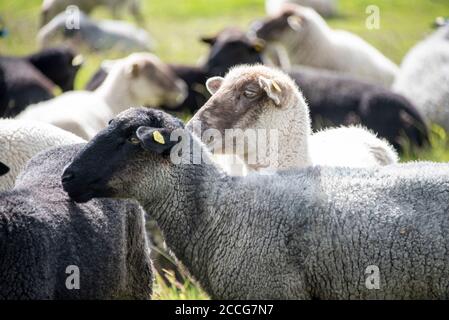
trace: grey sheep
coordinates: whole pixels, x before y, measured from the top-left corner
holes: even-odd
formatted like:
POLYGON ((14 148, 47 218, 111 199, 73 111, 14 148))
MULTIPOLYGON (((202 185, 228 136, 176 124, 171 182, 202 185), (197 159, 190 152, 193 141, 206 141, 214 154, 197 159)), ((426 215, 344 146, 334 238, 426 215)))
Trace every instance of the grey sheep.
POLYGON ((186 131, 178 120, 160 111, 137 108, 123 112, 81 150, 62 174, 63 188, 73 200, 82 203, 102 196, 137 199, 160 226, 167 244, 213 299, 420 299, 448 299, 449 255, 449 164, 415 163, 366 169, 318 167, 281 172, 271 175, 252 174, 245 177, 229 177, 208 163, 210 155, 202 144, 186 131), (379 290, 365 284, 371 279, 364 272, 374 272, 378 266, 379 290), (196 157, 203 154, 202 162, 196 157))
POLYGON ((142 210, 135 202, 121 201, 109 199, 96 200, 82 205, 71 202, 61 187, 60 176, 64 167, 84 145, 78 144, 45 151, 32 158, 25 169, 17 179, 16 186, 12 191, 0 193, 0 299, 109 299, 120 298, 149 299, 152 292, 152 276, 151 265, 144 226, 144 215, 142 210), (79 269, 79 289, 68 289, 65 284, 76 285, 76 280, 69 277, 76 274, 73 265, 79 269))

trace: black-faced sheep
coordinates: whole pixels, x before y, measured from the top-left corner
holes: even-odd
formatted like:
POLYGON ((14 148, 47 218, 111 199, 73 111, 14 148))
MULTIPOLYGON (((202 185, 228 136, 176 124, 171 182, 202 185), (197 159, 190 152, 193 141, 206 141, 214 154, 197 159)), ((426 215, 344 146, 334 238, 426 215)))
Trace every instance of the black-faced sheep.
POLYGON ((81 150, 65 170, 61 178, 64 189, 73 200, 83 203, 97 197, 135 198, 142 204, 149 215, 156 219, 164 234, 167 244, 212 298, 221 299, 449 299, 449 289, 444 280, 449 272, 449 234, 449 164, 415 163, 366 169, 319 167, 283 172, 268 176, 253 174, 246 177, 229 177, 212 165, 209 154, 203 145, 187 131, 180 129, 179 121, 163 112, 139 108, 126 111, 117 117, 81 150), (366 285, 370 279, 365 273, 374 266, 378 268, 379 289, 366 285))

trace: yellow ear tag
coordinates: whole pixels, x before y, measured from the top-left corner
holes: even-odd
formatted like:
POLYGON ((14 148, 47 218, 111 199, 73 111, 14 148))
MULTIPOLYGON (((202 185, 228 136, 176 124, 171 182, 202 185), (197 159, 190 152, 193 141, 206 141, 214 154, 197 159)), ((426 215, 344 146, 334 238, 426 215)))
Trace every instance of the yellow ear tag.
POLYGON ((165 140, 161 133, 158 131, 154 131, 153 134, 153 139, 160 144, 165 144, 165 140))
POLYGON ((278 85, 276 81, 272 80, 272 84, 275 90, 279 92, 282 92, 282 90, 279 85, 278 85))

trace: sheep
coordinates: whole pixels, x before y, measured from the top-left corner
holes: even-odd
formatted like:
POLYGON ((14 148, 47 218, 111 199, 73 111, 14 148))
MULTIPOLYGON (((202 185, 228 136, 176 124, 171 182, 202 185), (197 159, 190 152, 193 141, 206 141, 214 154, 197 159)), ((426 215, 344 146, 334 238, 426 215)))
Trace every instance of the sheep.
POLYGON ((162 105, 175 106, 186 97, 186 85, 182 80, 176 77, 168 67, 157 57, 148 53, 135 53, 113 64, 106 81, 94 92, 80 91, 65 93, 50 101, 30 106, 15 118, 20 119, 31 119, 46 122, 71 132, 87 140, 91 138, 101 129, 106 126, 108 121, 115 115, 133 105, 150 105, 156 107, 162 105))
POLYGON ((209 79, 205 85, 213 96, 195 115, 187 125, 188 129, 193 131, 202 139, 207 130, 216 129, 224 139, 211 139, 209 146, 213 151, 232 155, 238 152, 237 143, 247 143, 237 155, 244 159, 247 166, 253 170, 287 169, 315 165, 366 167, 392 164, 398 162, 398 156, 390 145, 365 129, 353 127, 329 129, 312 135, 308 106, 294 81, 286 74, 280 70, 260 65, 243 65, 232 68, 225 78, 215 77, 209 79), (265 138, 254 135, 254 137, 248 136, 248 142, 243 140, 248 129, 255 133, 260 129, 267 131, 276 130, 276 137, 267 134, 265 138), (236 133, 225 135, 229 129, 241 129, 243 134, 236 133), (260 147, 260 143, 268 145, 264 151, 260 147), (201 127, 196 131, 196 121, 201 127), (223 151, 223 143, 233 148, 226 147, 223 151))
POLYGON ((3 84, 1 89, 0 108, 0 117, 13 117, 22 111, 30 104, 47 100, 52 98, 55 85, 59 86, 64 91, 73 90, 75 77, 82 63, 82 56, 76 55, 72 50, 65 48, 51 48, 23 57, 18 57, 0 56, 0 67, 3 80, 0 80, 3 84))
POLYGON ((76 8, 89 14, 96 6, 106 6, 113 14, 114 18, 118 18, 119 11, 125 6, 127 6, 130 12, 138 23, 143 23, 143 17, 141 13, 140 2, 139 0, 128 0, 124 1, 120 0, 50 0, 44 0, 41 9, 41 26, 49 22, 52 18, 72 5, 78 7, 76 8))
POLYGON ((277 13, 280 9, 284 3, 295 3, 306 7, 310 7, 317 11, 320 15, 324 17, 328 17, 335 16, 337 12, 337 0, 266 0, 265 5, 266 13, 269 15, 273 15, 277 13))
MULTIPOLYGON (((186 110, 195 113, 207 100, 210 96, 205 86, 207 78, 220 75, 224 75, 232 66, 244 63, 258 63, 262 62, 262 58, 260 54, 264 47, 264 43, 258 40, 251 39, 238 29, 234 28, 225 28, 217 34, 213 36, 205 36, 201 37, 201 41, 209 45, 210 49, 204 63, 199 66, 193 66, 174 64, 169 64, 176 75, 186 82, 188 89, 188 93, 187 97, 181 104, 176 107, 176 111, 186 110)), ((100 67, 100 69, 95 73, 86 86, 86 89, 91 91, 96 89, 104 80, 107 74, 104 67, 100 67)), ((164 105, 162 109, 167 109, 164 105)))
POLYGON ((400 153, 412 147, 426 147, 429 143, 428 127, 421 113, 408 99, 385 88, 351 77, 324 70, 319 71, 313 68, 297 67, 291 69, 288 73, 290 77, 294 79, 309 105, 313 129, 318 130, 324 128, 345 125, 343 126, 361 125, 378 134, 380 138, 385 139, 400 153))
POLYGON ((149 215, 157 220, 169 247, 213 299, 449 299, 449 292, 444 280, 449 271, 448 258, 449 237, 446 231, 449 227, 449 164, 415 163, 369 168, 310 167, 299 170, 290 170, 271 175, 250 174, 246 177, 230 177, 211 164, 208 149, 173 117, 158 110, 134 108, 120 114, 82 149, 68 165, 61 176, 62 186, 72 200, 81 204, 98 197, 129 198, 138 200, 149 215), (374 265, 379 272, 379 290, 364 285, 370 280, 366 274, 374 265))
POLYGON ((0 251, 2 255, 0 262, 0 299, 30 299, 34 300, 51 299, 150 299, 152 292, 152 274, 148 243, 146 239, 144 213, 141 207, 135 202, 107 199, 96 200, 87 204, 74 204, 67 196, 61 187, 60 177, 64 167, 85 144, 78 144, 48 150, 33 157, 17 180, 15 188, 11 191, 0 193, 0 251))
POLYGON ((84 142, 84 140, 71 133, 48 124, 30 120, 0 119, 0 161, 7 165, 10 169, 9 173, 0 178, 0 192, 10 190, 14 185, 15 179, 23 169, 28 161, 36 154, 51 147, 80 143, 84 142))
POLYGON ((449 24, 439 28, 430 36, 419 43, 409 51, 403 60, 401 66, 400 71, 393 86, 393 90, 405 96, 416 104, 417 107, 429 121, 436 123, 449 131, 449 24))
POLYGON ((67 44, 75 49, 81 45, 92 51, 105 51, 113 49, 124 52, 147 51, 151 51, 153 46, 153 42, 150 36, 144 29, 138 28, 124 21, 108 20, 95 21, 91 19, 82 12, 79 13, 79 27, 75 28, 68 28, 66 23, 67 19, 67 12, 62 12, 55 17, 40 29, 37 36, 38 42, 41 47, 47 47, 53 43, 63 40, 67 44))
POLYGON ((286 50, 292 65, 304 65, 347 73, 387 87, 391 87, 399 68, 378 50, 354 34, 341 30, 332 30, 321 16, 313 9, 291 4, 285 4, 280 12, 255 25, 253 32, 260 38, 270 43, 278 43, 286 50))
POLYGON ((63 47, 56 47, 54 48, 49 48, 28 56, 24 57, 43 74, 55 84, 60 87, 63 92, 73 90, 74 88, 74 84, 77 73, 84 62, 83 56, 75 53, 73 50, 63 47))

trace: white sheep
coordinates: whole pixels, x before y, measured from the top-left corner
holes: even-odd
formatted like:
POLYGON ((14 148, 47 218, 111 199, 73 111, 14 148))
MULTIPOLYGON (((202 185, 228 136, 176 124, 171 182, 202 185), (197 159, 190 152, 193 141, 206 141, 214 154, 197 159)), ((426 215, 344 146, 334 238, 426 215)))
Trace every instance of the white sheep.
POLYGON ((0 191, 5 191, 11 189, 14 185, 15 179, 22 170, 29 159, 30 159, 36 154, 51 147, 80 143, 84 142, 84 140, 71 133, 48 124, 29 120, 0 119, 0 161, 10 168, 8 173, 0 177, 0 191))
POLYGON ((81 11, 79 14, 79 27, 69 28, 67 26, 68 13, 62 12, 41 28, 38 33, 37 38, 39 46, 46 48, 51 46, 58 42, 62 41, 77 50, 81 45, 92 51, 99 51, 116 50, 124 52, 147 51, 151 51, 153 47, 153 41, 149 34, 143 29, 137 27, 127 22, 114 20, 102 20, 98 21, 91 19, 81 11))
MULTIPOLYGON (((208 143, 209 147, 218 153, 235 154, 238 141, 243 136, 228 135, 226 129, 256 130, 261 129, 268 131, 275 130, 277 137, 267 133, 265 141, 249 141, 243 155, 239 154, 250 169, 260 171, 272 169, 286 169, 316 165, 332 166, 365 167, 381 166, 398 162, 398 157, 393 148, 385 141, 378 138, 372 133, 360 127, 345 127, 329 129, 313 134, 312 133, 308 107, 301 93, 292 79, 282 71, 264 66, 242 66, 234 67, 225 77, 213 77, 207 81, 206 86, 213 96, 197 113, 186 126, 208 143), (206 138, 205 134, 207 129, 215 129, 223 134, 225 144, 234 146, 223 151, 223 140, 206 138), (260 143, 266 143, 267 150, 260 150, 260 143)), ((242 175, 228 170, 224 167, 229 174, 242 175)))
POLYGON ((291 65, 305 65, 318 68, 322 68, 351 74, 378 84, 390 87, 398 71, 398 67, 378 50, 358 36, 347 31, 331 29, 320 15, 313 9, 292 4, 285 4, 279 13, 253 25, 255 34, 268 43, 269 47, 279 45, 286 50, 291 65))
POLYGON ((403 60, 399 73, 393 86, 393 90, 403 95, 413 102, 428 120, 438 124, 449 130, 449 24, 441 27, 426 39, 422 41, 410 50, 403 60))
POLYGON ((148 105, 156 107, 161 105, 170 106, 176 106, 186 98, 186 84, 173 73, 169 67, 153 54, 145 53, 135 53, 126 58, 115 61, 112 65, 107 78, 94 92, 84 91, 67 92, 51 100, 31 106, 18 115, 17 119, 31 119, 46 122, 71 132, 85 139, 90 139, 100 130, 107 125, 108 121, 117 114, 131 106, 140 105, 148 105))
POLYGON ((337 0, 266 0, 265 5, 266 13, 270 15, 276 14, 281 8, 284 3, 295 3, 306 7, 310 7, 317 11, 321 16, 327 17, 336 15, 337 11, 337 0))

